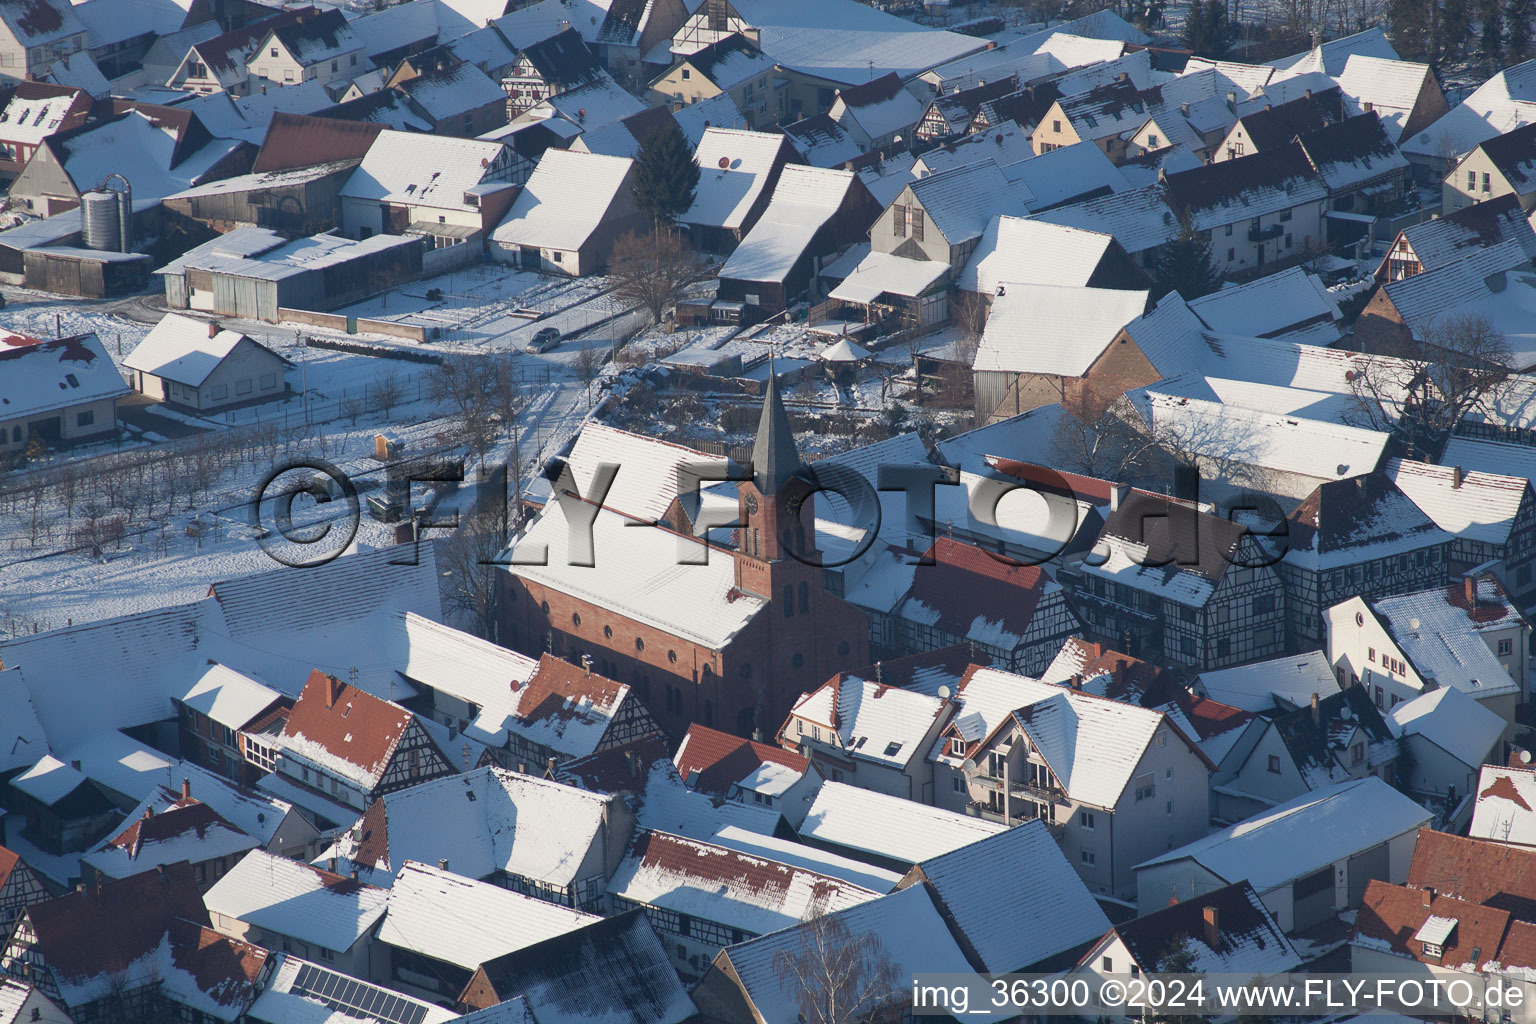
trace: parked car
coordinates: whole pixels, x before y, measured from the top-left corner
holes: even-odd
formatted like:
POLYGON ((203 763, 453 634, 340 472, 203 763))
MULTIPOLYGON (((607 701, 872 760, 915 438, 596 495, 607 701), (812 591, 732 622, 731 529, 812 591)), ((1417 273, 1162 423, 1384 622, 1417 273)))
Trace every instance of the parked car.
POLYGON ((554 348, 561 342, 561 332, 555 327, 546 327, 538 331, 527 345, 526 350, 532 353, 542 353, 554 348))

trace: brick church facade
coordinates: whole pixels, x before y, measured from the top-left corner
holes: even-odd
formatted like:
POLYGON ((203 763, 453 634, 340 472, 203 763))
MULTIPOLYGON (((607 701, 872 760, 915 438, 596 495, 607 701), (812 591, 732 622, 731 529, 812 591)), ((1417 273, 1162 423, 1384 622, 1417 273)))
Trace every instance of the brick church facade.
MULTIPOLYGON (((658 625, 655 616, 644 622, 623 611, 624 599, 603 600, 601 574, 579 597, 543 576, 511 566, 503 581, 501 634, 509 646, 535 657, 545 652, 573 660, 589 656, 597 672, 633 686, 662 727, 679 738, 693 722, 749 736, 757 729, 769 734, 778 729, 799 694, 813 690, 837 673, 869 663, 868 616, 822 588, 823 571, 815 559, 815 498, 806 480, 777 385, 769 380, 752 456, 752 479, 737 484, 738 515, 734 549, 710 544, 709 558, 730 558, 735 580, 723 600, 750 602, 756 610, 724 641, 710 645, 658 625)), ((658 609, 658 617, 688 621, 689 607, 658 609)), ((677 501, 664 522, 687 523, 677 501)), ((604 553, 600 553, 590 574, 602 572, 604 553)), ((669 530, 657 523, 641 529, 669 530)))

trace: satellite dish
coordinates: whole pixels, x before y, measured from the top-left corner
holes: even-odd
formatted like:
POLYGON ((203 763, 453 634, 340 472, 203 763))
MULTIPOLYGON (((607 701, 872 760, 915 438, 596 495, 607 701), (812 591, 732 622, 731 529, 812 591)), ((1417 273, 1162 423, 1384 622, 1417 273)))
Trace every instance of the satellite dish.
POLYGON ((1341 720, 1348 721, 1351 719, 1352 715, 1351 709, 1346 706, 1340 709, 1340 716, 1341 720))
POLYGON ((976 770, 976 764, 972 759, 968 758, 962 762, 962 768, 967 772, 972 772, 976 770))
POLYGON ((721 170, 730 168, 730 158, 725 156, 719 157, 718 165, 721 170))
POLYGON ((1409 624, 1411 629, 1416 632, 1420 629, 1421 623, 1419 618, 1415 617, 1410 619, 1410 623, 1409 624))
POLYGON ((940 686, 937 691, 937 696, 941 699, 947 700, 951 695, 949 686, 940 686))
POLYGON ((1520 750, 1519 759, 1522 764, 1529 764, 1532 760, 1532 753, 1528 750, 1520 750))

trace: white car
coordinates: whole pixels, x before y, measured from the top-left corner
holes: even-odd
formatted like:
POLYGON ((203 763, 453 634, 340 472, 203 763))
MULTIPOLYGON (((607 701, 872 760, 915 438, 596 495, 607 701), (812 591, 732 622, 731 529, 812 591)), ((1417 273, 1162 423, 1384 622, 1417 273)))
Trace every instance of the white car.
POLYGON ((538 331, 526 346, 526 351, 533 353, 543 353, 558 346, 562 338, 560 331, 553 327, 547 327, 538 331))

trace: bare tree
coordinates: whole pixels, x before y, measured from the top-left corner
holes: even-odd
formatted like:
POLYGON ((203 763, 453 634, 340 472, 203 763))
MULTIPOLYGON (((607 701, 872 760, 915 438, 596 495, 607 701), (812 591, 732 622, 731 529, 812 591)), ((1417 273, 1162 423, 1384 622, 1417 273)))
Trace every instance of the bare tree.
POLYGON ((505 508, 493 508, 488 503, 461 517, 458 528, 440 550, 437 561, 443 570, 445 603, 469 616, 475 634, 487 640, 499 641, 499 591, 505 572, 493 562, 507 543, 509 526, 505 508))
POLYGON ((963 338, 979 341, 984 330, 988 314, 987 302, 979 292, 959 291, 950 304, 951 318, 961 332, 963 338))
POLYGON ((799 926, 796 946, 776 952, 773 967, 794 989, 801 1019, 808 1024, 885 1024, 899 1020, 902 1006, 899 974, 878 936, 870 932, 854 933, 839 917, 822 914, 799 926))
POLYGON ((458 356, 444 359, 433 375, 430 384, 432 400, 448 406, 458 417, 457 427, 482 462, 495 437, 495 423, 491 416, 498 408, 505 369, 501 363, 488 357, 458 356))
POLYGON ((366 410, 363 397, 353 394, 344 396, 341 400, 338 407, 341 414, 348 419, 350 425, 355 427, 359 419, 366 410))
POLYGON ((1132 409, 1118 405, 1101 411, 1086 395, 1063 402, 1063 412, 1053 432, 1051 451, 1055 465, 1067 471, 1119 482, 1149 483, 1162 475, 1170 454, 1155 433, 1144 428, 1132 409))
POLYGON ((1353 401, 1352 418, 1358 425, 1388 433, 1409 451, 1438 452, 1470 411, 1495 401, 1510 376, 1512 357, 1508 342, 1491 320, 1479 313, 1436 319, 1417 332, 1385 347, 1387 351, 1357 358, 1347 375, 1353 401))
POLYGON ((393 409, 403 399, 404 383, 397 369, 391 368, 374 380, 372 385, 371 400, 372 407, 383 414, 387 420, 393 409))
POLYGON ((592 402, 592 385, 600 374, 603 362, 603 352, 596 345, 589 345, 578 350, 573 365, 578 378, 583 384, 586 391, 587 404, 590 410, 592 402))
POLYGON ((615 242, 608 260, 608 275, 614 283, 614 293, 617 297, 646 309, 655 323, 660 323, 667 312, 691 285, 707 280, 716 272, 712 262, 696 253, 678 231, 659 227, 653 231, 641 234, 627 233, 615 242))

